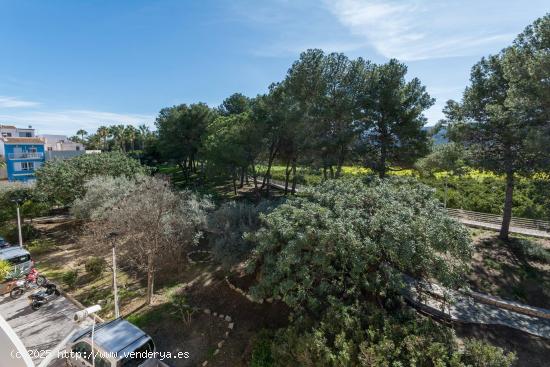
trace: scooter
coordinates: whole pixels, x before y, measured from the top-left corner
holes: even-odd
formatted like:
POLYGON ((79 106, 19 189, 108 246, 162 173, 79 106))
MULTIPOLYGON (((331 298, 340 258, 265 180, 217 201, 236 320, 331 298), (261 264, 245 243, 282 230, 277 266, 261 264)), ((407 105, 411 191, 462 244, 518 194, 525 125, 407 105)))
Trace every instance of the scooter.
POLYGON ((31 308, 36 311, 41 307, 46 304, 51 300, 55 298, 61 294, 57 289, 56 285, 51 283, 47 283, 49 284, 44 285, 45 290, 38 291, 32 294, 28 297, 30 304, 31 308))
POLYGON ((15 281, 15 285, 10 292, 10 296, 12 299, 16 299, 20 297, 25 291, 34 286, 41 286, 45 285, 47 281, 45 277, 39 274, 37 270, 33 267, 29 273, 24 279, 20 279, 15 281))

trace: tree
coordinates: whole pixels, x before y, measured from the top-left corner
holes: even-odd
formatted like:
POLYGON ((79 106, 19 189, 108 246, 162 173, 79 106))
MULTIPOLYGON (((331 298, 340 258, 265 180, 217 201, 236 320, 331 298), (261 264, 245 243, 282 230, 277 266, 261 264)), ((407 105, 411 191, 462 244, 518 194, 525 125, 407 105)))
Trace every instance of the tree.
POLYGON ((99 154, 88 154, 82 155, 66 160, 55 160, 46 162, 36 173, 37 181, 37 190, 45 196, 49 202, 55 203, 59 205, 69 205, 77 198, 82 197, 85 193, 85 182, 95 176, 103 175, 133 177, 137 175, 143 175, 149 173, 148 169, 140 164, 137 160, 130 158, 119 152, 108 152, 99 154))
POLYGON ((124 135, 125 144, 128 143, 130 144, 130 150, 133 151, 135 150, 135 142, 138 134, 138 130, 133 126, 129 125, 124 128, 123 137, 124 135))
POLYGON ((450 100, 445 110, 450 138, 461 143, 470 150, 473 164, 482 169, 487 169, 505 176, 506 184, 502 223, 499 236, 503 240, 508 240, 512 211, 516 175, 530 176, 540 169, 547 169, 550 161, 550 138, 543 132, 550 132, 548 101, 550 86, 542 76, 548 64, 547 48, 550 43, 550 19, 547 15, 525 30, 516 40, 514 45, 495 55, 484 58, 472 68, 469 85, 464 92, 461 104, 450 100))
POLYGON ((449 143, 436 146, 432 152, 427 156, 419 160, 416 164, 416 168, 422 173, 433 177, 435 173, 442 173, 444 180, 444 207, 447 207, 447 196, 448 176, 462 175, 466 169, 466 158, 464 149, 461 145, 454 143, 449 143))
MULTIPOLYGON (((171 260, 181 259, 184 252, 197 244, 202 235, 202 230, 206 224, 206 217, 205 210, 210 209, 211 205, 208 201, 200 199, 190 192, 176 192, 172 191, 168 182, 157 178, 149 177, 142 177, 137 184, 103 215, 96 215, 97 220, 90 223, 87 228, 92 235, 89 239, 90 245, 95 247, 97 251, 105 251, 115 244, 118 257, 135 265, 147 274, 147 303, 151 303, 154 292, 155 273, 171 260)), ((99 206, 103 211, 104 205, 99 206)))
POLYGON ((240 114, 245 112, 249 110, 251 101, 249 98, 240 93, 234 93, 223 101, 221 105, 217 108, 220 114, 225 116, 235 114, 240 114))
POLYGON ((317 187, 307 189, 303 196, 290 198, 263 219, 263 227, 252 236, 258 245, 252 266, 259 274, 260 281, 253 291, 260 298, 278 296, 297 314, 320 315, 333 305, 351 305, 357 302, 383 302, 399 292, 401 284, 401 274, 405 273, 418 278, 435 279, 445 286, 455 287, 461 284, 472 252, 470 236, 465 228, 449 217, 433 195, 433 190, 412 180, 375 180, 369 184, 356 180, 329 180, 317 187))
POLYGON ((89 135, 88 134, 88 132, 87 132, 83 129, 79 129, 76 134, 77 135, 79 135, 81 139, 81 142, 84 143, 85 141, 85 136, 89 135))
POLYGON ((250 166, 254 172, 257 157, 262 147, 257 143, 261 138, 260 131, 254 123, 249 113, 236 114, 238 115, 220 116, 210 124, 204 150, 208 161, 209 169, 218 172, 227 172, 232 177, 234 193, 237 194, 237 187, 236 183, 240 168, 241 187, 243 186, 245 175, 250 166))
POLYGON ((160 152, 165 159, 175 161, 181 168, 185 176, 189 177, 190 173, 196 171, 198 155, 202 147, 206 137, 207 127, 212 123, 217 114, 204 103, 198 103, 190 105, 183 104, 169 108, 165 108, 161 110, 155 122, 158 132, 159 146, 160 152))
POLYGON ((134 177, 118 176, 120 177, 106 176, 96 176, 92 178, 84 184, 85 195, 76 199, 72 204, 71 208, 71 212, 78 220, 88 220, 107 219, 110 213, 110 209, 117 205, 123 198, 134 190, 137 185, 146 179, 146 176, 138 175, 134 177))
POLYGON ((110 135, 110 130, 108 127, 104 126, 100 126, 97 131, 97 134, 103 142, 103 150, 106 151, 108 150, 107 139, 110 135))
POLYGON ((372 72, 368 70, 359 104, 358 127, 361 136, 357 146, 358 152, 362 156, 365 165, 375 170, 381 178, 385 177, 389 170, 411 166, 417 159, 429 153, 429 140, 426 132, 421 129, 428 122, 422 113, 434 104, 434 99, 429 96, 419 79, 415 78, 408 82, 405 79, 407 67, 393 58, 388 63, 375 66, 372 72))
POLYGON ((119 150, 124 152, 126 151, 125 142, 125 134, 124 136, 125 126, 123 125, 114 125, 109 127, 109 132, 112 137, 112 138, 114 145, 115 150, 119 150))
MULTIPOLYGON (((261 217, 261 228, 245 238, 257 244, 251 259, 249 269, 257 274, 258 284, 251 289, 256 298, 279 297, 291 309, 290 326, 277 332, 272 345, 276 366, 399 366, 403 365, 464 367, 472 364, 461 363, 470 359, 472 350, 460 353, 450 329, 417 315, 402 303, 403 273, 419 278, 434 279, 447 286, 457 287, 462 284, 472 250, 469 233, 464 227, 448 216, 433 195, 433 190, 412 180, 390 178, 383 180, 376 178, 369 182, 358 180, 329 180, 297 197, 292 197, 269 213, 261 217)), ((504 359, 502 350, 495 348, 493 356, 481 360, 493 361, 493 365, 510 366, 515 356, 509 355, 504 359)))

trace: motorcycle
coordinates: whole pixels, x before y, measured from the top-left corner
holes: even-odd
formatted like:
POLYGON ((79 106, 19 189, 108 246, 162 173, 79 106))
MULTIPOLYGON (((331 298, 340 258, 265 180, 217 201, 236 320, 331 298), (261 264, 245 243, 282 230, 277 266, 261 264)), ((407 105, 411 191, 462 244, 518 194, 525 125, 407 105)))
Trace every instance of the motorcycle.
POLYGON ((15 285, 10 292, 10 296, 12 299, 16 299, 20 297, 24 292, 32 287, 41 286, 47 283, 46 279, 43 275, 39 275, 39 273, 34 266, 24 279, 20 279, 15 281, 15 285))
POLYGON ((49 283, 44 286, 45 290, 38 291, 32 294, 28 297, 30 304, 31 308, 36 311, 41 307, 46 304, 51 300, 55 298, 60 295, 60 293, 55 284, 49 283))

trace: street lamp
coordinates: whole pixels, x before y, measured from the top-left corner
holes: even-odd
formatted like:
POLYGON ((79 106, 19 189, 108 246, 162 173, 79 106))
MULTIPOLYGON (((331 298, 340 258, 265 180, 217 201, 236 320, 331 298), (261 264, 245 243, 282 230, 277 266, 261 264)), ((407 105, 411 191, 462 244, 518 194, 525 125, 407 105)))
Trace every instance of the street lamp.
POLYGON ((115 318, 119 318, 120 314, 119 312, 118 291, 117 287, 116 266, 116 255, 115 250, 116 238, 119 234, 116 232, 112 232, 107 235, 107 238, 111 241, 112 245, 112 250, 113 284, 114 301, 115 311, 115 318))
POLYGON ((21 247, 23 247, 22 228, 21 227, 20 205, 20 204, 24 201, 20 198, 16 198, 14 199, 10 200, 16 204, 17 218, 18 229, 19 245, 21 247))

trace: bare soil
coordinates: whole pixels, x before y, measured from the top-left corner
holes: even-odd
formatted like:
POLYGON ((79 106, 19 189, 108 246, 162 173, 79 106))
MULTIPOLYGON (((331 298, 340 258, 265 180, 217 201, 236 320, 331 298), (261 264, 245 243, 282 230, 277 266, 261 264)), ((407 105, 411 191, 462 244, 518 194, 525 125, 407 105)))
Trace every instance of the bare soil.
POLYGON ((475 250, 472 265, 472 271, 468 276, 470 286, 475 290, 499 296, 506 299, 521 302, 533 306, 545 308, 550 308, 550 263, 527 255, 517 250, 521 240, 530 242, 535 246, 539 246, 543 249, 550 249, 550 241, 531 238, 512 237, 510 243, 505 243, 497 238, 496 232, 486 231, 474 231, 474 242, 475 250))

